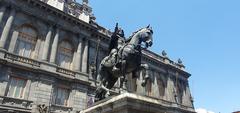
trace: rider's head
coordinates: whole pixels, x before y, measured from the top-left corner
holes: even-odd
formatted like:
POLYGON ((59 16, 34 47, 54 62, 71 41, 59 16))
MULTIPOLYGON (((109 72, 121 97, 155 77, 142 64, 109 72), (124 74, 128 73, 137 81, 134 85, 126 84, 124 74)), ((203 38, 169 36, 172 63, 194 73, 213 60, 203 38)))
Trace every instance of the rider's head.
POLYGON ((118 27, 117 34, 118 35, 121 37, 124 37, 124 33, 123 29, 119 28, 118 27))

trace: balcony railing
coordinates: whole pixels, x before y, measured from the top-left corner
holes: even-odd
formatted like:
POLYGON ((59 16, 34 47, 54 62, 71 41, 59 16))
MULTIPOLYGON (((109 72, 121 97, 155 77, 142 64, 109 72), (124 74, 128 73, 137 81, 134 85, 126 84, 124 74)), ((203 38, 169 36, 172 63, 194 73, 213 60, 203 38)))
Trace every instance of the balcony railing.
POLYGON ((61 73, 75 77, 76 73, 70 70, 59 67, 58 66, 56 71, 60 73, 61 73))
POLYGON ((31 110, 32 108, 33 101, 26 100, 22 99, 15 98, 3 96, 0 96, 0 105, 11 107, 13 107, 27 110, 31 110))
POLYGON ((50 109, 52 113, 53 112, 69 112, 73 110, 73 108, 71 107, 64 106, 60 105, 52 104, 50 109))
POLYGON ((6 59, 10 59, 10 60, 19 62, 29 64, 33 66, 41 67, 40 66, 40 62, 37 61, 32 59, 21 56, 15 55, 16 54, 6 53, 5 56, 6 59))
MULTIPOLYGON (((13 54, 14 53, 4 52, 5 56, 4 54, 4 59, 8 59, 12 61, 13 62, 19 62, 24 64, 28 64, 32 66, 40 67, 40 66, 42 62, 36 60, 21 56, 13 54)), ((55 69, 56 67, 56 72, 61 73, 67 75, 71 75, 69 76, 75 77, 76 73, 76 72, 73 71, 68 69, 63 68, 56 66, 50 65, 48 66, 53 66, 55 69)), ((6 60, 0 60, 0 62, 4 62, 6 60)))

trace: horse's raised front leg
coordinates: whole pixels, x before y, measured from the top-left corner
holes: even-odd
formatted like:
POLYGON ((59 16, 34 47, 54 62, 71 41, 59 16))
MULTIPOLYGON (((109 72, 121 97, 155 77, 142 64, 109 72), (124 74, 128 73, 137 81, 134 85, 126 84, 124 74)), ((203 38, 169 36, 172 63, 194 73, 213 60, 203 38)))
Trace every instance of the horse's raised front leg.
POLYGON ((143 87, 146 86, 147 81, 149 78, 149 65, 147 64, 141 64, 141 70, 143 70, 144 69, 146 73, 146 74, 143 79, 142 84, 141 84, 143 87))

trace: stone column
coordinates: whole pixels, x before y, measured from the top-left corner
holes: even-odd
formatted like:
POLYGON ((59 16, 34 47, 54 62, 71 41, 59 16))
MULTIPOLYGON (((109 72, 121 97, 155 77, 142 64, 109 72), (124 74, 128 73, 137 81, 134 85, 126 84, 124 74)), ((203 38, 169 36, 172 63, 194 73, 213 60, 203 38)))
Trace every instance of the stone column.
POLYGON ((82 38, 79 36, 80 37, 79 40, 78 46, 76 54, 77 55, 73 58, 75 58, 74 61, 75 61, 74 64, 74 70, 77 71, 81 71, 80 67, 81 68, 82 51, 82 38))
POLYGON ((167 82, 167 86, 165 94, 166 100, 171 102, 175 102, 175 95, 174 97, 176 90, 175 92, 175 88, 173 80, 171 79, 171 75, 168 75, 167 82))
POLYGON ((154 70, 153 72, 153 76, 154 74, 152 81, 153 79, 153 84, 152 82, 153 86, 153 91, 152 89, 153 93, 153 96, 157 98, 161 97, 160 96, 159 86, 160 87, 159 85, 158 87, 158 81, 159 77, 157 76, 160 76, 158 72, 154 70))
POLYGON ((141 85, 144 78, 143 70, 140 70, 139 74, 139 78, 137 80, 137 88, 136 92, 139 94, 144 95, 145 93, 145 87, 144 87, 141 85))
POLYGON ((10 13, 10 15, 8 19, 7 20, 6 24, 3 29, 3 31, 1 37, 0 44, 0 48, 4 48, 6 41, 10 32, 11 27, 16 13, 15 9, 12 9, 10 13))
POLYGON ((19 33, 18 31, 14 31, 12 36, 8 50, 9 52, 13 53, 16 45, 16 43, 19 33))
POLYGON ((47 61, 47 57, 49 53, 49 50, 50 40, 52 36, 52 32, 53 32, 52 26, 50 27, 45 39, 44 44, 42 56, 42 60, 45 61, 47 61))
POLYGON ((84 51, 83 52, 82 65, 82 72, 86 73, 88 72, 87 68, 88 70, 88 48, 89 50, 88 42, 89 44, 88 40, 85 40, 84 51))
POLYGON ((57 50, 58 46, 59 34, 59 29, 57 28, 55 36, 53 42, 51 50, 50 63, 55 63, 56 59, 57 50))
POLYGON ((6 7, 4 6, 3 5, 0 9, 0 24, 2 21, 3 17, 6 10, 6 7))
MULTIPOLYGON (((10 80, 9 81, 10 76, 9 78, 9 72, 12 72, 7 70, 11 70, 5 66, 1 66, 0 69, 1 67, 0 72, 1 78, 0 87, 0 91, 1 89, 0 94, 0 96, 3 96, 7 95, 6 92, 7 94, 6 90, 8 89, 8 83, 10 80)), ((1 101, 1 97, 0 98, 0 103, 1 101)))

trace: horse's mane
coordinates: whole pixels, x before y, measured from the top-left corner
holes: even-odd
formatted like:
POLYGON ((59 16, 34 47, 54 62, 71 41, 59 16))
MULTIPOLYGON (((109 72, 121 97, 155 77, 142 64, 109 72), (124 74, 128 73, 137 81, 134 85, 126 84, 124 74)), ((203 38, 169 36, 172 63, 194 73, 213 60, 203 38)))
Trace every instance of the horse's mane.
POLYGON ((127 38, 125 42, 129 42, 135 34, 145 28, 142 28, 134 32, 130 35, 128 39, 127 38))

